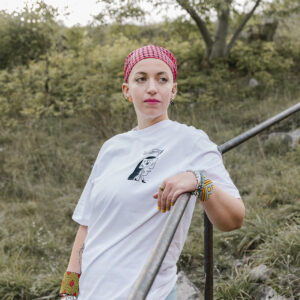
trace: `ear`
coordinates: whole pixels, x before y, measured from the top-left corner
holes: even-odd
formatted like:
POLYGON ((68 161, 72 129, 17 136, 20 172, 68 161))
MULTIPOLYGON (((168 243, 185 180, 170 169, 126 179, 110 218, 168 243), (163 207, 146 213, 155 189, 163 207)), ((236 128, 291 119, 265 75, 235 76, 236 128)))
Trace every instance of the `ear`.
POLYGON ((128 99, 130 95, 129 92, 129 87, 128 83, 123 83, 122 86, 122 91, 126 99, 127 98, 128 99))
POLYGON ((174 99, 177 93, 177 82, 175 82, 173 83, 172 92, 172 98, 174 99))

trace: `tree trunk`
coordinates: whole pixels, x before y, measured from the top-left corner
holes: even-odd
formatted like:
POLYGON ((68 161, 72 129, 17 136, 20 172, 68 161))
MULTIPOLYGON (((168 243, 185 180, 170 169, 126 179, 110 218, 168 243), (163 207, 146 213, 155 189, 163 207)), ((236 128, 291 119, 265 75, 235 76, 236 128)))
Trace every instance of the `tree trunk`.
POLYGON ((226 53, 226 40, 228 32, 229 20, 229 8, 227 8, 223 10, 218 14, 218 22, 214 41, 210 52, 208 58, 209 62, 215 58, 220 57, 225 57, 226 53))

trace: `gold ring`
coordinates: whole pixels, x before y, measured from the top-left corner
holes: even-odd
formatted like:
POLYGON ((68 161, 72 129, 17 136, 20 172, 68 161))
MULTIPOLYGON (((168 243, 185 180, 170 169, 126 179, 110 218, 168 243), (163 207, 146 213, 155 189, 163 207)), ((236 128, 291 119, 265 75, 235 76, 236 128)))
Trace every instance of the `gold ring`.
POLYGON ((159 188, 162 192, 164 189, 164 187, 160 186, 159 188))

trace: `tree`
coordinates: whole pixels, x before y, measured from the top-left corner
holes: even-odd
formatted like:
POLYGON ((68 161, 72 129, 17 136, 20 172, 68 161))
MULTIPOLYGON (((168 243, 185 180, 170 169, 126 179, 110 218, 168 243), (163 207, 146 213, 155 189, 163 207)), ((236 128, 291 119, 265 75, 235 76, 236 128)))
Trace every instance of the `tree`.
MULTIPOLYGON (((250 7, 247 12, 240 9, 241 5, 238 0, 171 0, 167 1, 159 0, 149 0, 155 8, 161 9, 163 6, 166 10, 172 5, 180 8, 194 21, 205 44, 206 48, 205 59, 211 61, 215 58, 224 57, 228 57, 233 46, 248 22, 260 6, 264 3, 264 8, 271 12, 276 11, 276 7, 280 7, 280 10, 287 12, 293 10, 297 7, 298 0, 275 0, 270 3, 265 0, 245 0, 244 7, 250 7), (233 16, 240 20, 233 31, 230 35, 229 29, 233 16), (210 29, 213 15, 217 17, 214 34, 210 29)), ((102 5, 106 14, 100 13, 95 19, 103 22, 107 16, 111 19, 120 22, 127 18, 136 19, 142 19, 146 13, 142 8, 143 0, 98 0, 102 5)))
POLYGON ((217 57, 223 57, 228 56, 233 45, 240 33, 254 13, 262 0, 256 0, 254 5, 250 12, 245 15, 240 24, 231 38, 228 44, 227 43, 228 30, 229 26, 230 18, 230 13, 232 9, 233 2, 232 0, 218 1, 220 0, 206 2, 204 7, 202 3, 198 2, 198 10, 196 4, 194 7, 188 0, 177 0, 177 3, 184 9, 188 12, 191 17, 195 22, 202 36, 206 46, 206 55, 205 55, 208 60, 211 60, 217 57), (201 15, 201 9, 209 12, 210 7, 205 5, 210 5, 217 13, 217 24, 214 39, 208 30, 206 25, 201 15))

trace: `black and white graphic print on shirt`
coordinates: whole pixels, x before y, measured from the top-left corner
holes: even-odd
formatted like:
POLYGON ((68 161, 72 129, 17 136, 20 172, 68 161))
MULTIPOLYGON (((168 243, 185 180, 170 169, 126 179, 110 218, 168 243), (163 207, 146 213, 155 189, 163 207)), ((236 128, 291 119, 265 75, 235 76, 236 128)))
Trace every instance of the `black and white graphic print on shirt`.
POLYGON ((152 149, 152 150, 144 152, 144 156, 145 156, 138 164, 132 173, 129 175, 128 180, 132 180, 139 181, 146 183, 145 178, 151 171, 154 168, 159 156, 163 151, 164 150, 156 149, 152 149))

